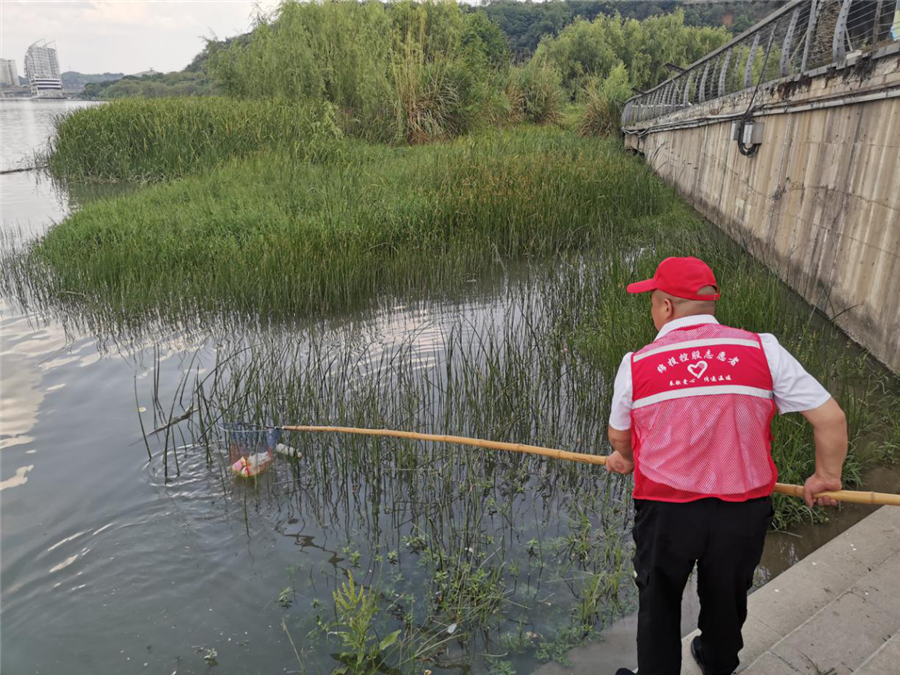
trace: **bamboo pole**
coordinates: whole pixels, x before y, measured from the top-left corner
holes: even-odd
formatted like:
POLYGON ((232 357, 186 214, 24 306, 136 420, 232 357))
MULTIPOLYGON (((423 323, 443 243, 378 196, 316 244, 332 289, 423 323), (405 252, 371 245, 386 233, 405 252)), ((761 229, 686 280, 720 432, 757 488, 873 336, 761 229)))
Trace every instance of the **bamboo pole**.
MULTIPOLYGON (((305 432, 336 433, 399 438, 446 443, 496 450, 502 450, 537 455, 589 464, 606 465, 606 456, 574 452, 531 445, 487 440, 452 435, 432 434, 397 430, 331 426, 294 425, 278 427, 284 431, 305 432)), ((818 493, 815 497, 828 497, 842 502, 863 504, 900 506, 900 495, 885 493, 859 491, 841 490, 818 493)), ((803 486, 790 484, 776 483, 773 492, 803 498, 803 486)))

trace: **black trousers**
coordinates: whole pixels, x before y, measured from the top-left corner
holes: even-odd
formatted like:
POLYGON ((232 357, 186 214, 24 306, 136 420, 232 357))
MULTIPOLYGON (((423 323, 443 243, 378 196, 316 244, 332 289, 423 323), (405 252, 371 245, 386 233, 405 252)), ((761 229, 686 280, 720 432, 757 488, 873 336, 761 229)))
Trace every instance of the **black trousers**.
POLYGON ((747 594, 762 553, 765 535, 774 515, 771 497, 741 502, 727 502, 712 498, 685 503, 672 503, 635 499, 636 508, 633 534, 636 545, 634 561, 639 598, 638 631, 638 668, 640 675, 679 675, 681 667, 680 619, 683 590, 696 562, 698 570, 698 589, 701 607, 699 622, 701 633, 699 648, 706 675, 730 675, 739 665, 738 653, 743 646, 741 630, 747 615, 747 594))

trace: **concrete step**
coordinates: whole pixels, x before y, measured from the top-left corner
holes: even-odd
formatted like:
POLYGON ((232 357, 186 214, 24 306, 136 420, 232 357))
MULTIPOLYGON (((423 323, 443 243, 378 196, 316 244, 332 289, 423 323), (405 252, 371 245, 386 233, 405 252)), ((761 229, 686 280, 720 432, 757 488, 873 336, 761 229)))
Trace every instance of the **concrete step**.
MULTIPOLYGON (((746 669, 746 675, 767 675, 776 671, 774 666, 778 665, 786 673, 849 675, 857 669, 900 629, 900 604, 897 600, 898 591, 896 581, 900 576, 900 552, 890 558, 878 568, 769 649, 746 669)), ((895 664, 894 675, 900 674, 900 664, 895 664)))
POLYGON ((887 641, 861 665, 858 669, 854 671, 854 675, 896 675, 900 670, 900 632, 896 633, 887 641))
MULTIPOLYGON (((748 619, 743 630, 745 646, 740 655, 741 665, 738 671, 753 675, 794 675, 798 673, 848 675, 887 645, 900 626, 900 508, 883 507, 753 593, 748 600, 748 619)), ((683 639, 682 675, 701 675, 689 652, 690 641, 699 632, 695 631, 683 639)), ((892 663, 890 675, 900 675, 900 666, 892 663)))

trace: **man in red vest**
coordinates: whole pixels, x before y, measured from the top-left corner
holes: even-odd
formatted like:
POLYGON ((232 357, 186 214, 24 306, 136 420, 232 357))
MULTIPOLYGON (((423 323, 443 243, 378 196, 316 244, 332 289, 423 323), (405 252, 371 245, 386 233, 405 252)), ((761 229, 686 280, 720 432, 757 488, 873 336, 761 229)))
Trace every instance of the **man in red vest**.
MULTIPOLYGON (((651 292, 651 314, 659 334, 652 343, 624 357, 615 380, 608 435, 614 451, 608 458, 607 470, 622 474, 634 473, 635 522, 633 534, 636 545, 634 564, 639 595, 637 642, 639 675, 679 675, 681 667, 680 623, 682 592, 696 563, 700 603, 699 634, 690 648, 704 675, 730 675, 739 665, 738 654, 743 645, 741 631, 747 612, 747 596, 773 514, 771 496, 777 476, 771 453, 770 424, 774 413, 800 412, 815 428, 816 469, 803 488, 807 505, 835 505, 834 499, 813 497, 823 491, 841 489, 841 474, 848 447, 845 414, 826 390, 771 336, 719 324, 713 315, 719 292, 712 270, 697 258, 667 258, 660 263, 653 278, 627 286, 630 293, 651 292)), ((631 670, 620 669, 616 675, 633 675, 631 670)))

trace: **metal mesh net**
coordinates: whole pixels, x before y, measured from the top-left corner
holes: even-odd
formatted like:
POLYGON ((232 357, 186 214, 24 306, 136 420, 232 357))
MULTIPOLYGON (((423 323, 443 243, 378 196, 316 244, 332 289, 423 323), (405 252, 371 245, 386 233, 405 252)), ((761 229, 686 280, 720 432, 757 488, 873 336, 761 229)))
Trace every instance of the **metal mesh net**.
POLYGON ((270 467, 274 460, 275 449, 281 437, 281 429, 264 427, 243 422, 223 423, 220 427, 224 435, 225 443, 228 448, 230 468, 237 475, 245 477, 254 477, 264 472, 270 467))

